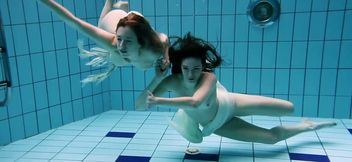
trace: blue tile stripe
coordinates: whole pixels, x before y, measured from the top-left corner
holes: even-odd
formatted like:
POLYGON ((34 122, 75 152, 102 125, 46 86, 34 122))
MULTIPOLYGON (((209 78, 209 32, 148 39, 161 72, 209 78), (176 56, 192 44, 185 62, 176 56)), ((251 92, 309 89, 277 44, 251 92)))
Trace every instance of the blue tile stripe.
POLYGON ((151 158, 151 157, 135 156, 119 156, 116 160, 115 162, 149 162, 151 158))
POLYGON ((126 132, 108 132, 105 137, 118 137, 129 138, 133 138, 135 134, 136 133, 126 132))
POLYGON ((308 154, 294 153, 289 153, 289 156, 291 160, 297 160, 308 161, 325 162, 330 162, 329 158, 327 156, 323 155, 308 154))
POLYGON ((352 129, 348 129, 348 130, 350 133, 351 135, 352 133, 352 129))
POLYGON ((194 155, 186 154, 185 153, 184 159, 195 160, 203 160, 214 161, 218 161, 219 159, 219 155, 217 154, 211 154, 201 153, 199 154, 194 155))

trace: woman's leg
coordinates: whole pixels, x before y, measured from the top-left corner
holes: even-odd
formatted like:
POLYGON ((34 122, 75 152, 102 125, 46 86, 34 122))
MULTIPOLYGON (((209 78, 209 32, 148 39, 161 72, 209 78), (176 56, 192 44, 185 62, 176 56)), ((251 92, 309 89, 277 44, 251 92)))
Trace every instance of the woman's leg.
POLYGON ((235 117, 217 130, 216 129, 215 134, 232 139, 237 140, 249 142, 253 142, 269 144, 274 144, 280 141, 288 138, 303 132, 312 131, 327 127, 331 127, 337 124, 334 122, 314 122, 306 120, 298 124, 290 126, 277 126, 273 128, 269 129, 262 128, 247 122, 239 118, 235 117))
POLYGON ((124 11, 127 12, 129 12, 128 6, 128 2, 127 1, 123 1, 119 0, 118 2, 113 5, 113 7, 124 11))
POLYGON ((195 143, 201 143, 203 139, 202 133, 199 128, 199 123, 197 123, 190 117, 185 113, 183 109, 179 109, 176 113, 174 119, 169 121, 170 126, 172 127, 179 133, 187 140, 190 142, 195 143))
POLYGON ((235 103, 235 114, 236 116, 257 115, 278 116, 286 115, 293 112, 293 104, 290 102, 285 100, 268 97, 253 95, 240 94, 236 93, 231 93, 233 99, 235 103))
POLYGON ((106 1, 103 8, 101 13, 100 16, 98 23, 98 26, 100 26, 103 19, 113 8, 117 8, 122 10, 126 12, 128 12, 128 2, 122 1, 118 1, 117 3, 113 4, 113 0, 106 0, 106 1))
POLYGON ((99 20, 98 21, 98 26, 102 25, 101 24, 101 20, 102 21, 106 14, 112 10, 113 3, 112 1, 114 0, 106 0, 106 1, 103 8, 101 13, 100 16, 99 20))
MULTIPOLYGON (((111 0, 107 0, 105 4, 104 8, 99 19, 98 26, 100 28, 108 32, 115 34, 116 32, 116 27, 120 19, 121 19, 128 15, 127 14, 124 10, 120 9, 116 9, 112 10, 113 5, 112 4, 111 0)), ((127 3, 124 5, 128 5, 128 3, 123 1, 116 2, 118 3, 127 3)))

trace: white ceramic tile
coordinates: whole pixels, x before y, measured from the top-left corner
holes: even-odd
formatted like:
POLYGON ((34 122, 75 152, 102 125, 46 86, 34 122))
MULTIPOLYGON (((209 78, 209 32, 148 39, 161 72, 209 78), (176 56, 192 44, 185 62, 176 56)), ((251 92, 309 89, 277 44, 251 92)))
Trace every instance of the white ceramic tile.
POLYGON ((15 161, 18 162, 48 162, 52 160, 44 159, 34 159, 26 158, 22 158, 15 161))
POLYGON ((308 154, 322 155, 326 155, 325 151, 324 150, 324 149, 309 148, 305 147, 290 147, 289 150, 290 153, 298 153, 305 154, 310 153, 308 154))
POLYGON ((26 152, 22 151, 6 151, 2 150, 1 152, 0 150, 0 158, 13 158, 15 159, 20 157, 24 155, 26 152))
POLYGON ((132 138, 130 142, 128 143, 133 144, 147 144, 152 145, 156 144, 154 145, 160 144, 159 141, 161 140, 157 139, 144 139, 132 138))
POLYGON ((31 150, 31 151, 36 152, 42 152, 51 153, 55 153, 60 152, 63 148, 64 147, 49 146, 43 146, 39 145, 41 146, 37 146, 32 149, 31 150))
MULTIPOLYGON (((303 133, 272 145, 239 141, 221 137, 216 135, 206 136, 201 144, 196 144, 190 143, 186 140, 173 129, 169 127, 164 119, 174 115, 174 112, 146 112, 108 111, 97 116, 82 120, 38 135, 27 139, 18 141, 9 145, 0 147, 0 161, 12 160, 25 161, 48 161, 51 157, 53 161, 107 161, 115 161, 119 155, 140 156, 150 156, 152 161, 156 162, 160 161, 171 162, 183 161, 185 151, 187 147, 197 147, 203 153, 219 154, 219 161, 225 162, 230 161, 252 162, 254 161, 268 161, 281 162, 290 161, 288 151, 292 153, 306 153, 324 155, 327 153, 331 161, 351 161, 352 159, 348 153, 352 151, 351 135, 346 128, 347 124, 352 123, 351 120, 344 120, 313 118, 311 119, 315 121, 337 120, 338 126, 317 131, 303 133), (110 131, 137 132, 133 138, 104 137, 110 131)), ((269 128, 280 123, 290 125, 300 122, 303 118, 295 117, 271 117, 254 116, 243 118, 260 126, 269 128)))
POLYGON ((50 135, 45 139, 48 140, 52 140, 65 141, 69 141, 73 140, 76 136, 68 135, 50 135))
POLYGON ((326 149, 327 155, 330 156, 330 155, 332 156, 341 157, 345 157, 352 158, 352 155, 350 150, 332 150, 326 149))
POLYGON ((234 149, 230 148, 232 149, 221 149, 220 151, 220 155, 229 156, 239 156, 243 157, 241 156, 248 157, 253 157, 253 154, 252 150, 242 149, 234 149))
POLYGON ((130 138, 114 137, 104 137, 101 142, 102 143, 113 143, 117 144, 115 143, 120 144, 128 144, 131 140, 130 138))
POLYGON ((291 162, 291 160, 287 159, 274 159, 269 157, 267 158, 255 158, 255 161, 266 162, 291 162))
POLYGON ((331 143, 323 143, 324 148, 327 150, 341 150, 352 151, 352 145, 348 144, 331 143))
POLYGON ((266 151, 281 152, 288 152, 287 147, 286 145, 282 145, 274 144, 276 145, 266 144, 254 143, 254 147, 253 147, 255 151, 266 151))
POLYGON ((155 157, 151 158, 149 162, 183 162, 183 158, 179 159, 167 158, 158 158, 155 157))
POLYGON ((13 145, 35 145, 39 144, 42 140, 38 139, 22 139, 24 140, 19 140, 12 143, 10 144, 13 145))
POLYGON ((60 153, 56 155, 53 159, 60 160, 64 160, 62 161, 68 160, 72 160, 81 161, 88 155, 84 154, 80 154, 66 153, 60 153))
POLYGON ((219 158, 219 162, 228 162, 232 161, 247 162, 254 162, 254 161, 253 157, 249 156, 233 156, 225 155, 221 155, 219 158))
POLYGON ((158 146, 156 149, 156 151, 161 151, 176 152, 183 152, 185 151, 187 147, 181 146, 158 146))
POLYGON ((162 158, 167 158, 182 159, 184 158, 185 153, 181 151, 176 152, 174 151, 168 151, 160 150, 156 150, 153 155, 153 157, 162 158))
POLYGON ((121 154, 121 155, 128 156, 144 156, 148 157, 152 156, 152 155, 154 151, 155 150, 124 150, 121 154))
POLYGON ((45 153, 33 152, 29 152, 27 153, 20 158, 24 158, 39 159, 50 159, 56 155, 56 153, 45 153))
POLYGON ((70 141, 66 141, 52 140, 46 140, 42 141, 39 145, 40 146, 66 146, 69 142, 70 141))
POLYGON ((117 156, 113 155, 105 155, 95 154, 91 154, 87 156, 84 161, 87 162, 111 162, 116 160, 117 158, 117 156))
POLYGON ((124 148, 127 150, 137 150, 135 151, 142 150, 151 151, 156 150, 154 149, 158 146, 155 144, 151 145, 147 144, 129 144, 124 148))
POLYGON ((166 145, 181 146, 186 146, 190 143, 188 141, 184 140, 175 140, 167 139, 164 139, 160 140, 159 146, 160 145, 166 145))
POLYGON ((221 150, 229 150, 233 148, 239 149, 252 150, 253 148, 253 144, 251 143, 221 143, 221 150))
POLYGON ((97 142, 101 141, 104 137, 90 136, 80 136, 82 135, 78 136, 73 140, 76 142, 97 142))
POLYGON ((102 131, 97 131, 89 130, 85 130, 79 133, 81 134, 79 135, 84 136, 93 136, 104 137, 107 133, 108 132, 102 131))
POLYGON ((204 142, 200 143, 190 143, 190 147, 214 147, 219 148, 220 147, 220 143, 218 142, 204 142))
POLYGON ((105 143, 100 143, 95 147, 97 148, 112 149, 123 150, 127 145, 128 144, 118 143, 107 143, 103 142, 105 143))
POLYGON ((102 148, 94 148, 90 154, 91 156, 91 154, 102 155, 115 155, 113 156, 117 157, 122 153, 123 149, 118 149, 102 148))
POLYGON ((99 142, 85 142, 79 141, 81 142, 75 141, 71 142, 66 146, 71 147, 80 147, 91 148, 95 147, 98 143, 99 142))
POLYGON ((94 148, 90 148, 76 147, 66 147, 60 151, 62 152, 60 153, 66 153, 81 154, 89 154, 92 150, 94 148))
POLYGON ((78 135, 81 131, 77 130, 66 130, 59 129, 55 130, 52 134, 53 135, 63 135, 70 136, 74 136, 78 135))
POLYGON ((289 160, 290 158, 288 153, 286 152, 274 152, 269 149, 270 150, 265 151, 259 150, 255 150, 254 152, 254 156, 257 158, 267 158, 278 159, 289 160))
POLYGON ((352 158, 350 157, 343 157, 333 156, 329 156, 330 161, 333 162, 345 162, 352 161, 352 158))
POLYGON ((4 146, 2 149, 2 151, 28 151, 32 149, 32 148, 36 146, 32 144, 30 145, 21 145, 9 144, 11 145, 4 146))

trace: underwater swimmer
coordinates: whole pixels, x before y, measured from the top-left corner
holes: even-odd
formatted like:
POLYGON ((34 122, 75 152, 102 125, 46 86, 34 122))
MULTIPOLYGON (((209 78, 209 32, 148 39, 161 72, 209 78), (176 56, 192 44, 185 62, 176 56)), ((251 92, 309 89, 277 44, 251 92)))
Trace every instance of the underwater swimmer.
POLYGON ((136 102, 137 109, 142 110, 157 105, 175 107, 179 108, 170 124, 173 127, 185 138, 189 141, 195 143, 201 143, 204 137, 214 133, 220 136, 242 141, 273 144, 303 132, 311 131, 336 125, 334 121, 315 122, 308 120, 304 120, 300 123, 289 126, 277 126, 270 129, 263 128, 247 122, 239 117, 244 116, 252 115, 281 116, 286 115, 292 112, 294 108, 292 103, 288 101, 274 98, 254 95, 249 95, 229 92, 220 84, 212 70, 221 64, 221 58, 212 45, 200 39, 188 34, 183 38, 180 38, 170 47, 169 52, 172 74, 166 77, 163 72, 159 71, 145 91, 140 96, 136 102), (169 91, 175 93, 176 97, 170 98, 158 97, 169 91), (199 124, 203 127, 202 131, 199 127, 199 124))

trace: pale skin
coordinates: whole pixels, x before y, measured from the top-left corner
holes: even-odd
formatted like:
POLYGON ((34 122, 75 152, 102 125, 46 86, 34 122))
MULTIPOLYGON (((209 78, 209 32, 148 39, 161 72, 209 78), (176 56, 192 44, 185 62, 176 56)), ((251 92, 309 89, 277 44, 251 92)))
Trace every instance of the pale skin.
POLYGON ((242 120, 240 116, 255 115, 278 116, 287 115, 293 111, 293 103, 284 100, 267 97, 252 95, 248 95, 236 93, 229 93, 235 106, 230 110, 222 111, 217 98, 216 88, 217 80, 214 74, 202 71, 202 64, 199 58, 190 58, 183 59, 181 66, 182 74, 175 74, 165 77, 165 74, 159 71, 149 86, 141 95, 137 100, 136 105, 141 110, 155 105, 159 105, 175 107, 180 107, 191 118, 197 123, 201 124, 205 128, 202 130, 203 136, 207 136, 212 133, 232 139, 250 142, 273 144, 303 132, 315 130, 322 128, 336 125, 336 122, 314 122, 306 120, 291 126, 279 126, 269 129, 262 128, 242 120), (171 98, 157 97, 168 91, 172 91, 179 97, 171 98), (223 118, 229 118, 225 122, 223 118))
MULTIPOLYGON (((53 0, 37 0, 46 6, 50 8, 52 12, 59 16, 66 24, 75 29, 79 32, 85 35, 97 43, 101 47, 105 49, 111 53, 112 60, 111 58, 112 63, 116 66, 122 66, 130 64, 140 69, 147 69, 152 67, 157 59, 164 57, 163 62, 163 70, 168 66, 168 59, 167 50, 165 50, 165 53, 156 53, 152 51, 142 48, 140 44, 138 43, 136 34, 131 28, 127 26, 123 27, 119 27, 115 32, 116 27, 119 20, 127 15, 127 2, 119 2, 114 5, 112 0, 106 0, 104 7, 100 16, 98 26, 95 26, 87 22, 82 20, 74 15, 60 4, 53 0), (117 6, 121 8, 120 10, 113 10, 113 6, 117 6)), ((168 39, 165 34, 159 33, 159 38, 165 45, 166 48, 168 43, 168 39)))

